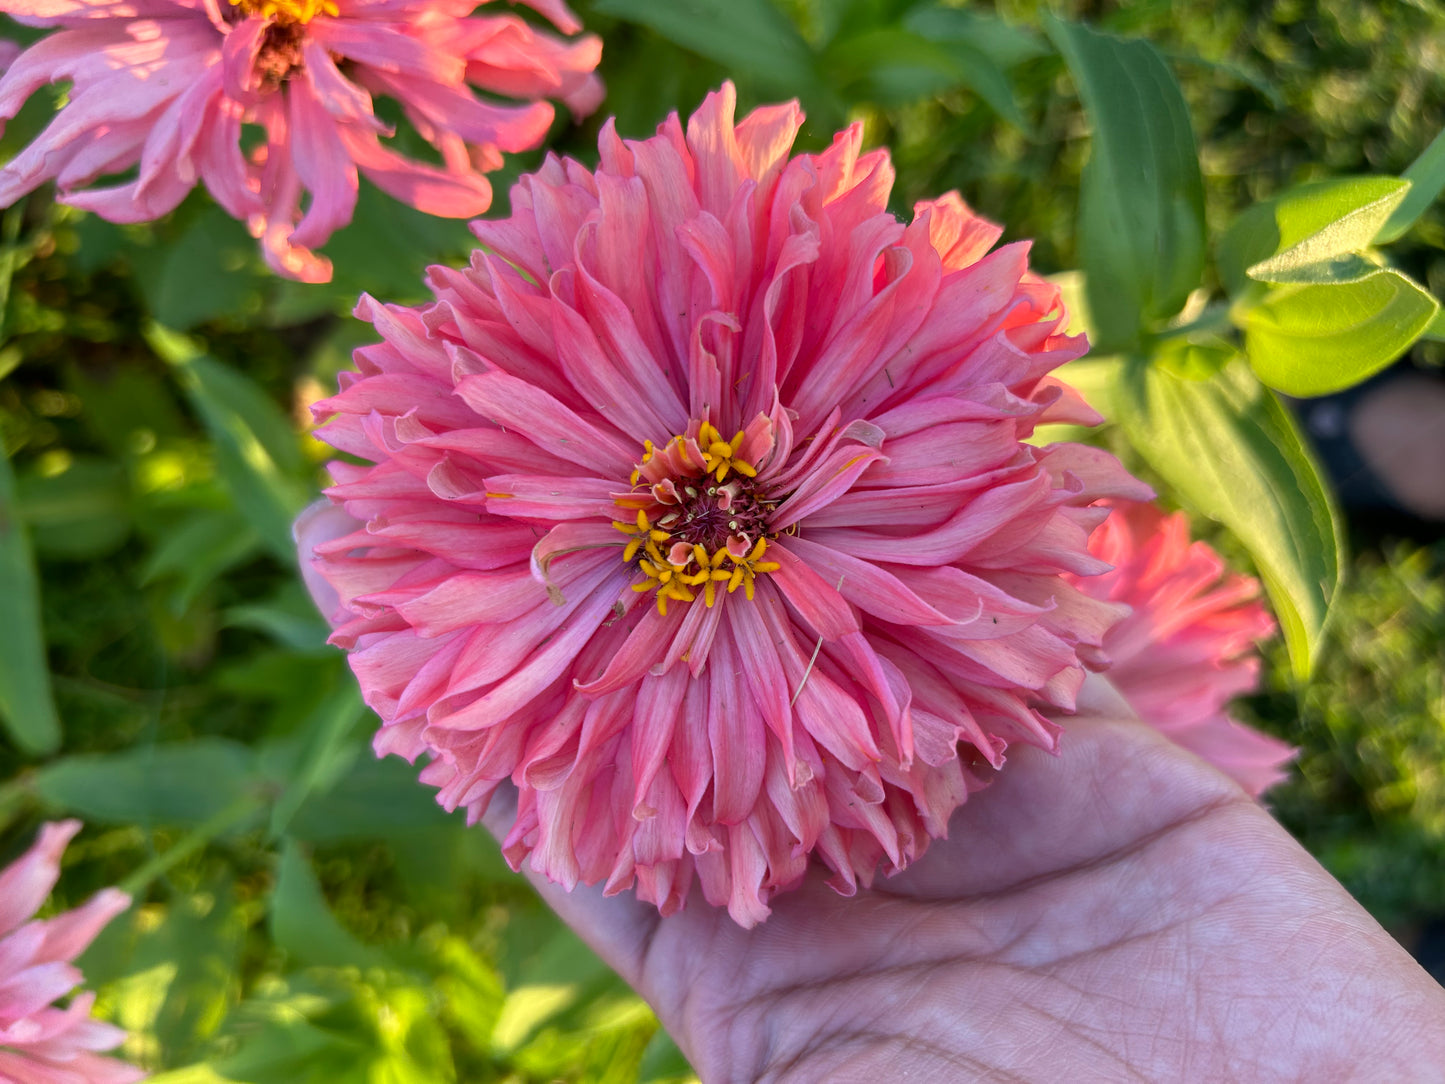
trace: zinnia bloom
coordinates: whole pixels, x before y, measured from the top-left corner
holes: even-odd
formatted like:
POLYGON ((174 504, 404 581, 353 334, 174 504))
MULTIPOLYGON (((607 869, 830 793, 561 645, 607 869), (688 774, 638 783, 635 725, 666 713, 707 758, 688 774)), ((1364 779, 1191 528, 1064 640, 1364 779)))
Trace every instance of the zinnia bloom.
POLYGON ((130 905, 130 897, 115 888, 105 889, 77 909, 43 920, 28 920, 49 895, 59 876, 59 861, 67 843, 81 829, 78 820, 44 825, 35 843, 25 854, 0 872, 0 1080, 20 1084, 129 1084, 146 1076, 136 1067, 95 1053, 115 1048, 126 1036, 120 1028, 89 1018, 95 995, 79 993, 63 1009, 51 1003, 73 990, 84 978, 70 962, 83 951, 106 924, 130 905))
POLYGON ((725 85, 683 127, 674 114, 647 141, 625 141, 604 127, 598 171, 555 158, 514 187, 509 219, 475 224, 482 245, 466 270, 431 269, 435 302, 419 310, 360 303, 384 341, 360 350, 339 394, 316 406, 322 438, 365 463, 333 463, 332 509, 314 511, 299 527, 302 552, 332 589, 318 592, 369 702, 383 720, 377 751, 430 759, 421 776, 475 818, 508 778, 520 799, 504 853, 567 886, 601 881, 675 911, 693 883, 744 926, 764 919, 772 893, 798 883, 815 857, 841 893, 910 864, 945 827, 981 771, 1016 741, 1053 747, 1058 729, 1038 709, 1069 709, 1083 676, 1079 649, 1094 651, 1123 609, 1085 596, 1063 578, 1106 568, 1087 548, 1100 496, 1148 494, 1108 454, 1076 444, 1036 448, 1022 442, 1042 420, 1096 418, 1047 373, 1086 348, 1067 334, 1058 289, 1030 274, 1022 242, 991 250, 1002 232, 951 195, 918 205, 908 226, 886 211, 893 174, 886 152, 861 153, 861 128, 848 128, 822 154, 788 156, 803 117, 795 104, 763 108, 734 124, 734 90, 725 85))
POLYGON ((1225 710, 1231 698, 1256 690, 1260 664, 1254 643, 1273 634, 1275 625, 1260 599, 1260 584, 1251 577, 1228 573, 1220 556, 1204 542, 1190 542, 1189 522, 1182 512, 1169 515, 1150 503, 1118 501, 1107 522, 1091 536, 1090 551, 1114 569, 1096 577, 1070 577, 1081 590, 1098 599, 1129 605, 1133 611, 1105 634, 1102 649, 1110 661, 1108 677, 1138 715, 1177 743, 1223 770, 1254 796, 1286 777, 1281 766, 1295 755, 1291 746, 1231 720, 1225 710))
MULTIPOLYGON (((390 195, 430 215, 468 218, 488 209, 492 189, 483 174, 500 166, 502 153, 538 146, 554 116, 545 100, 512 105, 477 99, 469 87, 521 99, 557 96, 578 113, 591 112, 601 99, 601 84, 593 74, 601 44, 591 35, 569 42, 534 29, 516 16, 474 17, 479 0, 0 0, 0 11, 28 25, 62 28, 24 51, 0 80, 0 119, 9 119, 45 83, 69 81, 68 100, 44 132, 0 171, 0 207, 49 180, 57 182, 61 200, 122 224, 150 220, 170 212, 200 180, 226 211, 249 225, 274 271, 306 282, 330 279, 330 262, 312 252, 353 217, 360 172, 390 195), (440 167, 407 157, 383 140, 392 130, 373 111, 373 94, 396 98, 415 131, 439 152, 440 167), (95 180, 137 168, 134 178, 108 187, 88 188, 95 180), (255 125, 264 138, 253 140, 242 125, 255 125)), ((581 27, 561 0, 522 0, 569 34, 581 27)))

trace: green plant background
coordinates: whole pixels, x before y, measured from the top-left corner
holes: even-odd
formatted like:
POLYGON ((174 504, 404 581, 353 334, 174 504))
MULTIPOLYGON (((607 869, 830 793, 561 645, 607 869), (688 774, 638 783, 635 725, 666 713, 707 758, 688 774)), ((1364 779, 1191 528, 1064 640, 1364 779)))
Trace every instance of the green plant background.
MULTIPOLYGON (((0 224, 0 436, 0 592, 10 641, 0 673, 0 859, 19 852, 45 817, 80 815, 89 827, 70 849, 54 907, 73 905, 104 884, 124 883, 140 900, 84 958, 103 1013, 133 1031, 124 1053, 172 1082, 674 1080, 690 1071, 643 1004, 543 908, 484 833, 440 812, 404 762, 374 760, 367 741, 375 725, 293 574, 288 521, 317 490, 326 450, 306 433, 306 411, 370 331, 347 314, 361 290, 388 301, 420 302, 424 264, 465 259, 465 224, 425 218, 364 189, 355 222, 327 245, 337 280, 309 287, 268 278, 244 229, 197 195, 162 223, 122 228, 54 205, 44 190, 4 212, 0 224)), ((809 113, 802 149, 822 147, 841 123, 863 119, 869 145, 890 145, 898 171, 894 211, 953 187, 1015 238, 1032 237, 1035 268, 1060 273, 1080 264, 1079 201, 1091 130, 1056 42, 1069 40, 1036 3, 1009 0, 992 7, 876 0, 595 0, 575 7, 605 42, 603 113, 579 126, 559 118, 551 147, 592 164, 601 116, 614 113, 624 136, 645 136, 670 109, 687 113, 726 76, 737 82, 743 107, 797 95, 809 113)), ((1308 681, 1280 643, 1270 646, 1264 691, 1241 705, 1243 716, 1302 747, 1298 768, 1270 799, 1283 821, 1385 922, 1405 932, 1445 913, 1445 544, 1383 539, 1363 520, 1349 524, 1348 574, 1308 681)), ((1445 13, 1412 3, 1179 3, 1057 4, 1054 14, 1153 44, 1179 80, 1197 141, 1209 238, 1217 239, 1240 211, 1301 181, 1405 171, 1445 123, 1445 13)), ((1445 214, 1432 206, 1390 251, 1391 262, 1435 294, 1445 291, 1445 214)), ((55 100, 40 94, 6 130, 0 153, 11 154, 40 128, 55 100)), ((1168 471, 1109 429, 1100 435, 1142 470, 1168 471)), ((516 157, 495 181, 503 214, 509 181, 541 157, 516 157)), ((1250 547, 1207 525, 1213 540, 1247 568, 1250 547)), ((1441 347, 1422 341, 1414 359, 1437 365, 1441 347)), ((1198 285, 1219 289, 1211 264, 1198 285)))

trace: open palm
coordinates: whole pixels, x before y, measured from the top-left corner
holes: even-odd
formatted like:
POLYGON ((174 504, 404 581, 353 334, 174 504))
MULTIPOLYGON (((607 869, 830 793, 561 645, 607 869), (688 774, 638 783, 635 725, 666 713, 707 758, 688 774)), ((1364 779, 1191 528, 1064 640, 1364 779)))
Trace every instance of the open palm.
POLYGON ((775 900, 772 918, 749 932, 700 900, 666 920, 634 899, 540 886, 550 903, 647 999, 705 1081, 1006 1080, 1436 1080, 1445 1069, 1445 992, 1259 807, 1231 782, 1133 719, 1072 719, 1059 758, 1029 748, 1014 755, 994 785, 971 798, 952 820, 950 835, 907 872, 851 899, 840 899, 817 878, 775 900))

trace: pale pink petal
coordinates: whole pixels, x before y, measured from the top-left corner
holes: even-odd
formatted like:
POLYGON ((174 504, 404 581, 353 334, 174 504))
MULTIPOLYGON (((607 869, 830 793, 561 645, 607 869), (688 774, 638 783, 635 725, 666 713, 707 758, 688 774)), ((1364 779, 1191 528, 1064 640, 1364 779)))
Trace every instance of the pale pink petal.
POLYGON ((59 861, 67 843, 80 830, 80 822, 72 820, 44 825, 31 849, 0 872, 0 1079, 25 1084, 54 1081, 58 1084, 127 1084, 145 1076, 136 1068, 92 1053, 114 1048, 126 1038, 123 1030, 90 1018, 95 995, 83 992, 72 997, 63 1009, 51 1004, 71 992, 84 978, 71 961, 89 944, 104 925, 129 906, 130 897, 116 889, 104 889, 78 909, 21 925, 44 901, 59 876, 59 861))

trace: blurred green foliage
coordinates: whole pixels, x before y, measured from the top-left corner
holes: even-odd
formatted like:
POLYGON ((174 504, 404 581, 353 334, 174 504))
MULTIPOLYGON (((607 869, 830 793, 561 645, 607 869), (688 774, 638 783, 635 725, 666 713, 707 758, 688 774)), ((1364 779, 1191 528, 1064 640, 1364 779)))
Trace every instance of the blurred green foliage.
POLYGON ((1287 827, 1385 923, 1402 926, 1440 915, 1445 897, 1445 656, 1445 542, 1426 546, 1396 543, 1356 561, 1352 589, 1342 595, 1334 620, 1337 649, 1326 656, 1315 681, 1297 695, 1285 680, 1274 650, 1268 692, 1243 702, 1248 714, 1301 746, 1298 766, 1288 783, 1271 792, 1270 803, 1287 827))
MULTIPOLYGON (((162 223, 120 228, 31 196, 0 220, 0 433, 15 479, 0 479, 0 588, 11 645, 0 660, 0 858, 19 850, 42 818, 77 813, 90 827, 71 849, 55 906, 70 906, 104 884, 125 883, 141 900, 84 959, 103 1012, 133 1031, 129 1054, 167 1081, 669 1081, 690 1072, 647 1009, 506 870, 489 836, 441 813, 406 763, 374 760, 367 741, 375 726, 289 564, 288 519, 319 486, 326 450, 309 436, 306 404, 320 396, 370 330, 346 315, 362 289, 389 301, 420 301, 425 263, 463 261, 470 240, 464 224, 426 218, 363 188, 355 222, 328 245, 337 281, 319 287, 268 278, 244 229, 196 195, 162 223)), ((645 136, 670 109, 686 113, 726 76, 737 80, 743 107, 797 95, 810 114, 801 145, 815 149, 851 118, 866 121, 868 143, 890 145, 898 172, 894 210, 954 187, 1013 238, 1034 237, 1034 267, 1063 272, 1089 257, 1076 222, 1090 141, 1087 54, 1117 48, 1087 31, 1044 26, 1044 4, 1005 0, 992 7, 886 0, 593 0, 576 8, 606 43, 602 73, 623 135, 645 136)), ((1406 170, 1445 123, 1445 11, 1406 2, 1129 3, 1048 5, 1057 16, 1153 43, 1118 48, 1151 71, 1174 71, 1192 124, 1200 169, 1178 177, 1190 214, 1179 250, 1187 273, 1117 321, 1122 352, 1149 319, 1170 321, 1197 283, 1214 292, 1267 288, 1241 274, 1222 282, 1192 237, 1217 239, 1243 209, 1307 181, 1406 170)), ((1278 644, 1268 654, 1268 692, 1248 702, 1255 721, 1303 747, 1297 776, 1273 798, 1283 819, 1382 919, 1403 924, 1440 916, 1445 898, 1445 550, 1402 546, 1356 559, 1353 586, 1337 598, 1331 642, 1304 686, 1278 644)), ((1234 347, 1180 339, 1152 372, 1179 396, 1218 396, 1234 347)), ((1422 203, 1423 218, 1389 250, 1392 263, 1438 296, 1445 288, 1445 211, 1422 203)), ((1258 460, 1285 461, 1272 485, 1284 496, 1298 453, 1288 421, 1272 415, 1258 460)), ((552 148, 592 164, 601 115, 576 126, 559 117, 552 148)), ((51 103, 39 96, 5 131, 0 153, 11 154, 44 123, 51 103)), ((541 152, 512 160, 494 181, 503 214, 509 178, 536 164, 541 152)), ((1166 482, 1171 450, 1149 459, 1166 482)), ((1325 506, 1307 495, 1293 523, 1325 506)), ((1440 346, 1424 343, 1414 356, 1436 363, 1440 346)), ((1327 522, 1309 552, 1323 561, 1327 522)))

